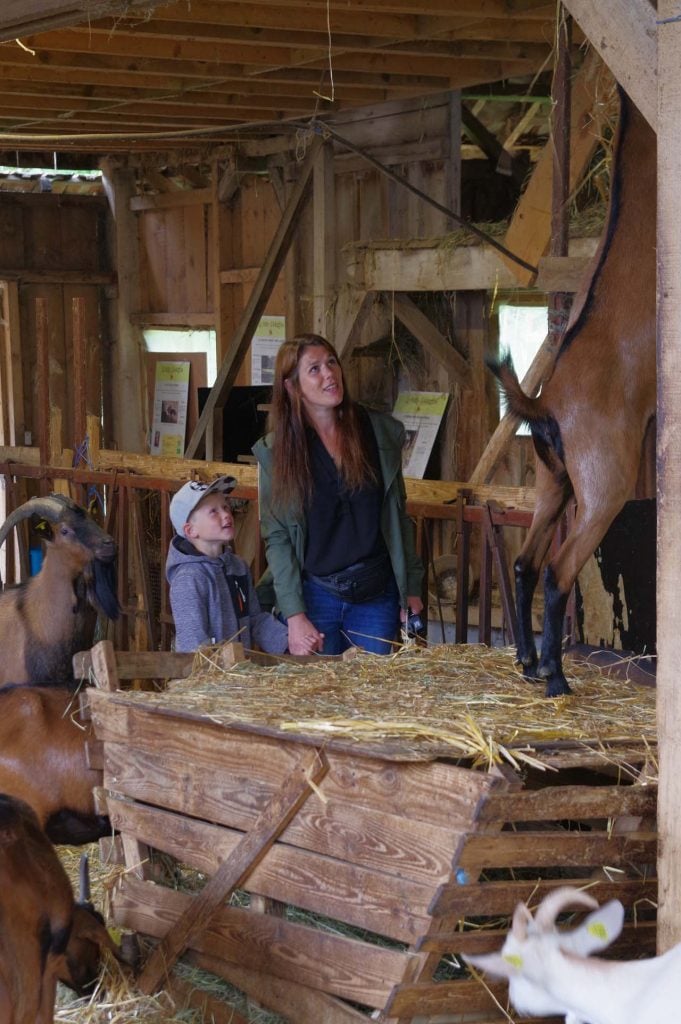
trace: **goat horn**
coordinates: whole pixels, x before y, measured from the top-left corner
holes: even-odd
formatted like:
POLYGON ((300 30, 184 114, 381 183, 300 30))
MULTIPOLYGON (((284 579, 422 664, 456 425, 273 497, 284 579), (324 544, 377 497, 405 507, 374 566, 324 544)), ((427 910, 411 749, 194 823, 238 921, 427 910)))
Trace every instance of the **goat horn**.
POLYGON ((52 522, 58 521, 63 514, 65 507, 71 507, 71 503, 61 496, 52 495, 44 497, 36 497, 29 500, 13 511, 5 520, 0 530, 0 548, 13 528, 20 522, 35 514, 40 515, 52 522))
POLYGON ((89 859, 87 853, 82 853, 79 864, 79 888, 80 892, 79 899, 80 903, 86 903, 90 901, 89 859))
POLYGON ((551 931, 559 914, 569 907, 578 907, 593 910, 599 906, 598 902, 593 897, 582 891, 571 887, 561 887, 548 895, 542 902, 535 913, 535 926, 541 932, 551 931))

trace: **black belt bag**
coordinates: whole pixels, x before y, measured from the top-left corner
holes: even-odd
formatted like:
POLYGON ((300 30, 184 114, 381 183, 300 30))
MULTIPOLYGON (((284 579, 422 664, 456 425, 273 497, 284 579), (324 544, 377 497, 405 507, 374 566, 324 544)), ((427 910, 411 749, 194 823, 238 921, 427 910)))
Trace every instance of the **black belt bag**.
POLYGON ((305 577, 342 600, 351 603, 360 603, 379 598, 393 578, 392 567, 387 553, 355 563, 338 572, 322 576, 306 573, 305 577))

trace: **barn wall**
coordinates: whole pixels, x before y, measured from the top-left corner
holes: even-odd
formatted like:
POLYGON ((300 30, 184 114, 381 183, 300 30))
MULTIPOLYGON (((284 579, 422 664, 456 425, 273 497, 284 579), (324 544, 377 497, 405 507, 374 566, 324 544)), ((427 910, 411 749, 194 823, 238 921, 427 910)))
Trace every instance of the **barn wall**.
POLYGON ((76 435, 74 379, 82 381, 78 402, 82 404, 80 426, 85 422, 85 415, 95 416, 102 426, 104 443, 111 437, 111 424, 103 414, 105 369, 108 365, 109 340, 106 325, 107 286, 114 280, 107 248, 107 206, 103 197, 0 193, 0 280, 6 281, 7 295, 15 297, 12 322, 5 325, 3 343, 11 346, 16 355, 14 379, 10 381, 6 363, 0 365, 1 386, 4 411, 11 405, 15 423, 15 443, 23 445, 29 434, 34 445, 41 442, 42 427, 38 399, 38 357, 36 337, 36 298, 46 300, 49 371, 49 404, 52 414, 52 451, 79 446, 85 437, 76 435), (82 333, 74 353, 74 299, 82 301, 82 333), (74 373, 76 359, 79 373, 74 373))

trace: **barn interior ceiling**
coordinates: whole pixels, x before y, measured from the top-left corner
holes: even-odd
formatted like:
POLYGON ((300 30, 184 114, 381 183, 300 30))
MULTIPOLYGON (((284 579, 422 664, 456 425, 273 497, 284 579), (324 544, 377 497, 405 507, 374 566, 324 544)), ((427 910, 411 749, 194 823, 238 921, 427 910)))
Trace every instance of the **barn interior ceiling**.
MULTIPOLYGON (((484 127, 509 151, 532 147, 546 138, 550 105, 547 88, 553 61, 556 3, 543 0, 222 0, 180 0, 174 3, 151 3, 147 0, 2 0, 0 18, 0 164, 14 163, 17 153, 58 152, 64 166, 95 166, 97 153, 198 149, 252 136, 277 135, 313 116, 331 121, 348 110, 462 89, 469 118, 464 141, 477 150, 485 141, 476 136, 476 123, 484 127)), ((584 42, 575 25, 574 47, 584 42)))

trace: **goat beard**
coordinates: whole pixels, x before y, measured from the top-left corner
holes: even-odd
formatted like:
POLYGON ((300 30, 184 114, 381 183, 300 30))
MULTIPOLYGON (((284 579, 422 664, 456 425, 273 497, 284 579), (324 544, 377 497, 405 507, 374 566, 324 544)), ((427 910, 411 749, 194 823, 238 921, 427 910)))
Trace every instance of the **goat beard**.
POLYGON ((87 587, 87 598, 90 604, 100 613, 112 620, 118 619, 121 609, 117 596, 117 577, 115 561, 102 561, 94 558, 91 568, 91 572, 86 575, 87 587))

